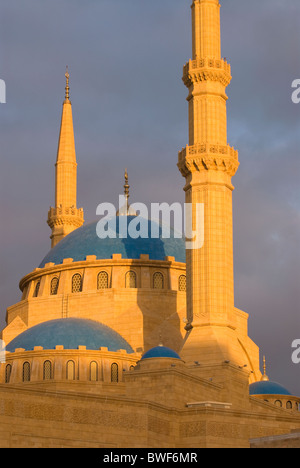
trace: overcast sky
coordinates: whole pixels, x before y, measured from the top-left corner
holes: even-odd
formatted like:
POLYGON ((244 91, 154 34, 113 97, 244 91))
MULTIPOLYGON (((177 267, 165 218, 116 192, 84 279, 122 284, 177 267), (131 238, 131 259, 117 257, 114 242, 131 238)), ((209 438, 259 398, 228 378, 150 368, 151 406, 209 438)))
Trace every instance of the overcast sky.
MULTIPOLYGON (((46 223, 48 209, 54 202, 54 170, 65 81, 65 66, 69 65, 78 168, 78 206, 84 208, 86 222, 96 219, 96 206, 103 201, 116 203, 122 190, 124 169, 128 168, 132 202, 184 202, 184 181, 177 168, 177 152, 188 143, 187 91, 181 80, 183 64, 191 57, 190 0, 0 0, 0 76, 7 84, 7 104, 0 104, 1 179, 0 184, 1 241, 0 276, 0 325, 4 326, 6 308, 20 299, 19 280, 37 266, 50 248, 50 230, 46 223)), ((231 63, 233 79, 228 89, 228 142, 239 151, 240 167, 234 179, 234 245, 236 306, 249 313, 249 333, 267 359, 269 377, 300 395, 300 366, 291 363, 291 342, 300 337, 300 286, 299 282, 300 200, 300 105, 291 103, 292 81, 300 77, 300 0, 222 0, 222 55, 231 63)))

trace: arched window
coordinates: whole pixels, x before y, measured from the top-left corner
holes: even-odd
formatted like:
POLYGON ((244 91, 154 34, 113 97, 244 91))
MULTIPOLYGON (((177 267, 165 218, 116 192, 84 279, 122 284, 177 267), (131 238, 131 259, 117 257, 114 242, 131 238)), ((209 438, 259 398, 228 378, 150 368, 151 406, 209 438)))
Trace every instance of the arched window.
POLYGON ((282 401, 278 400, 276 400, 275 403, 276 406, 282 408, 282 401))
POLYGON ((104 271, 102 271, 98 274, 97 281, 97 288, 98 290, 103 289, 107 289, 109 286, 109 280, 108 273, 104 271))
POLYGON ((11 372, 12 372, 12 368, 11 364, 7 364, 6 366, 5 373, 5 383, 9 383, 10 382, 11 372))
POLYGON ((75 274, 72 279, 72 293, 82 292, 82 276, 79 274, 75 274))
POLYGON ((48 380, 52 379, 52 363, 48 360, 44 362, 43 367, 43 378, 44 380, 48 380))
POLYGON ((68 361, 67 363, 66 374, 67 380, 75 380, 75 365, 74 361, 68 361))
POLYGON ((134 370, 135 366, 131 365, 129 370, 132 371, 134 370))
POLYGON ((30 381, 30 363, 28 362, 24 362, 23 367, 23 382, 27 382, 30 381))
POLYGON ((137 283, 136 274, 134 271, 129 271, 126 273, 125 280, 125 287, 128 288, 135 288, 137 287, 137 283))
POLYGON ((50 295, 57 295, 58 292, 59 280, 57 277, 54 277, 51 281, 50 291, 50 295))
POLYGON ((164 287, 164 278, 162 273, 158 272, 155 272, 153 276, 153 288, 156 289, 163 289, 164 287))
POLYGON ((184 291, 185 293, 186 289, 186 277, 185 275, 181 275, 179 278, 178 283, 178 290, 180 291, 184 291))
POLYGON ((291 401, 287 401, 286 406, 287 409, 292 409, 293 407, 292 402, 291 401))
POLYGON ((39 292, 40 288, 40 281, 38 281, 35 286, 35 288, 34 292, 33 297, 38 297, 39 292))
POLYGON ((118 364, 114 363, 111 366, 111 382, 117 382, 119 381, 118 374, 118 364))
POLYGON ((90 381, 97 381, 98 379, 98 363, 94 361, 93 360, 90 364, 90 381))

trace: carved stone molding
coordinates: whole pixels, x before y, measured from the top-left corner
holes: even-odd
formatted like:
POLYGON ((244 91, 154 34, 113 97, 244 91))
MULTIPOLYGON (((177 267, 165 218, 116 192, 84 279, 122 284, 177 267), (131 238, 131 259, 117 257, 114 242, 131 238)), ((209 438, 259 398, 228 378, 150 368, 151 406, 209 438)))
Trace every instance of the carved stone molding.
POLYGON ((84 213, 82 209, 78 209, 73 207, 68 208, 64 208, 60 207, 56 208, 51 207, 48 213, 48 218, 47 222, 51 229, 55 226, 68 225, 76 226, 77 227, 81 227, 84 221, 84 213))
POLYGON ((197 83, 204 81, 218 81, 222 83, 225 87, 228 86, 231 80, 231 69, 229 64, 224 60, 220 60, 204 58, 203 59, 191 60, 183 67, 183 77, 182 79, 185 85, 189 88, 192 84, 197 83))
POLYGON ((202 144, 198 144, 193 146, 188 146, 178 153, 178 167, 182 175, 185 177, 192 172, 210 170, 227 172, 230 176, 234 176, 239 166, 238 156, 238 152, 228 145, 202 144))

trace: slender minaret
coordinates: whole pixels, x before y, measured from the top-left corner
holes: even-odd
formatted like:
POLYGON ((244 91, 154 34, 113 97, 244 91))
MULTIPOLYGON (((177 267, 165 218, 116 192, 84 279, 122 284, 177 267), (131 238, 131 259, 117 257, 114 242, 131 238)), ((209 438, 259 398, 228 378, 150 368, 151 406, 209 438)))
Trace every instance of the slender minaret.
POLYGON ((77 167, 72 112, 72 107, 69 95, 69 73, 67 68, 65 76, 66 78, 65 99, 63 105, 60 134, 57 155, 56 166, 55 207, 51 207, 48 214, 48 224, 52 230, 51 241, 51 247, 53 247, 63 238, 84 223, 84 214, 82 208, 77 209, 77 167))
POLYGON ((220 23, 220 7, 219 0, 194 0, 192 6, 192 41, 193 45, 192 58, 184 67, 183 80, 189 91, 187 100, 189 107, 189 145, 179 153, 178 168, 187 181, 184 188, 186 195, 186 203, 191 203, 193 215, 192 222, 195 231, 197 204, 204 204, 204 243, 202 247, 187 250, 187 328, 189 335, 182 350, 183 359, 190 361, 201 358, 201 362, 218 362, 222 359, 230 359, 238 353, 238 345, 232 335, 236 325, 236 316, 234 310, 234 285, 232 219, 232 192, 234 188, 231 181, 238 168, 238 153, 227 144, 226 88, 231 80, 230 66, 221 56, 220 23))

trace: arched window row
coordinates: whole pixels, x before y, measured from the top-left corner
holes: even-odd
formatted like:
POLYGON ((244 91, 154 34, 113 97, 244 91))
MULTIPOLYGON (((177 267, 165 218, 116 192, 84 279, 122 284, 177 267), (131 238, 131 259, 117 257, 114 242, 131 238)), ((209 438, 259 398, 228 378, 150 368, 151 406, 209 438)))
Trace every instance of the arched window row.
MULTIPOLYGON (((103 270, 98 273, 96 277, 97 283, 97 290, 103 290, 111 288, 111 279, 109 273, 103 270)), ((155 272, 152 276, 152 281, 151 288, 161 290, 166 288, 166 284, 165 275, 161 272, 155 272)), ((71 279, 71 293, 80 293, 83 289, 83 275, 79 273, 75 273, 71 279)), ((138 277, 136 271, 130 270, 125 273, 125 288, 138 288, 138 277)), ((51 279, 49 291, 51 296, 58 294, 60 279, 56 276, 51 279)), ((178 279, 178 290, 184 292, 186 291, 186 275, 180 275, 178 279)), ((34 288, 33 297, 38 297, 40 292, 41 281, 40 279, 35 282, 34 288)))
MULTIPOLYGON (((97 361, 91 361, 89 365, 88 381, 94 382, 102 380, 100 372, 100 367, 97 361)), ((43 363, 43 380, 50 380, 54 378, 54 368, 53 363, 49 360, 45 360, 43 363)), ((76 365, 73 360, 69 360, 66 364, 65 371, 65 378, 68 380, 76 380, 76 365)), ((23 363, 22 370, 22 382, 31 382, 31 364, 27 361, 23 363)), ((119 383, 119 364, 113 362, 110 367, 110 378, 111 382, 115 383, 119 383)), ((5 368, 5 383, 11 383, 12 366, 11 364, 7 364, 5 368)), ((134 370, 134 366, 130 366, 130 370, 134 370)))

